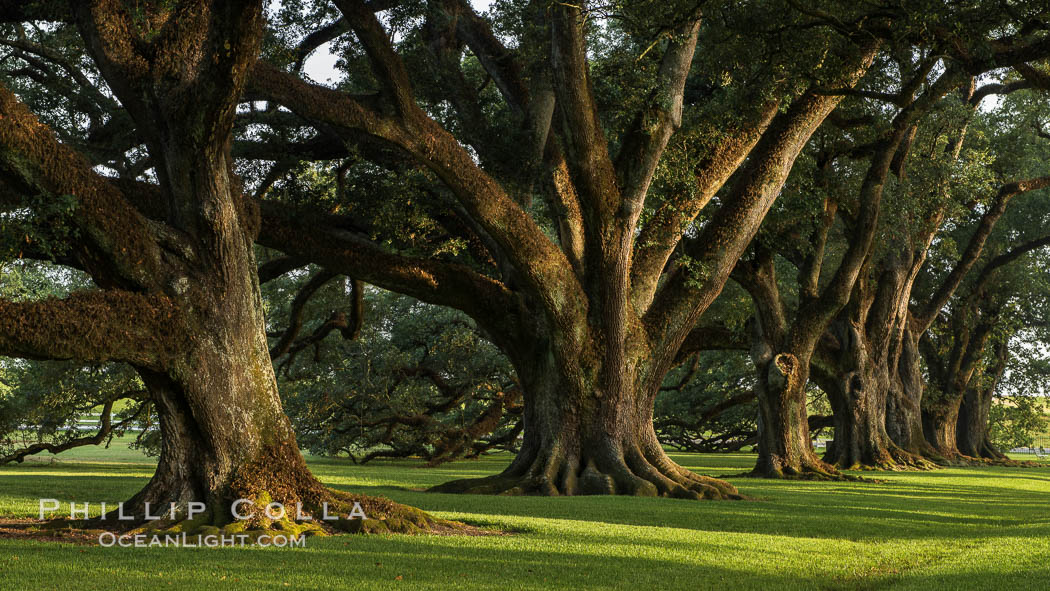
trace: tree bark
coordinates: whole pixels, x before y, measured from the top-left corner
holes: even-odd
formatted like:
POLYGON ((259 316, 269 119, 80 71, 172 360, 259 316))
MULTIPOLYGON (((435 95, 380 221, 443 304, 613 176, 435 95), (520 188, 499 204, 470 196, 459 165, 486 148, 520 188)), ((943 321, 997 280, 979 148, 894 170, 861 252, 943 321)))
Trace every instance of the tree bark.
POLYGON ((865 334, 846 319, 841 317, 836 322, 836 329, 842 348, 835 372, 822 371, 814 373, 817 382, 827 395, 834 413, 834 438, 828 448, 823 460, 842 469, 887 469, 928 468, 932 466, 929 462, 897 445, 887 431, 887 415, 890 378, 890 366, 886 350, 867 339, 865 334))
POLYGON ((646 370, 632 372, 622 366, 604 371, 587 369, 587 364, 574 364, 576 371, 565 371, 565 364, 557 362, 553 341, 539 332, 530 344, 511 355, 524 392, 524 437, 521 448, 514 460, 502 473, 490 477, 452 481, 430 489, 434 492, 491 494, 602 495, 665 496, 690 499, 741 499, 736 489, 727 482, 695 474, 675 463, 663 450, 653 428, 653 403, 662 380, 645 380, 642 376, 646 370))
POLYGON ((755 476, 782 478, 836 479, 843 477, 837 470, 820 459, 813 451, 809 428, 807 401, 805 388, 808 378, 809 362, 787 353, 761 355, 755 361, 758 376, 756 391, 759 407, 758 460, 751 474, 755 476))
POLYGON ((891 357, 896 359, 895 363, 891 362, 896 371, 891 373, 887 398, 886 429, 891 440, 902 449, 913 454, 919 455, 935 462, 940 462, 944 460, 925 438, 922 417, 922 398, 925 385, 922 369, 917 336, 910 328, 906 328, 900 338, 895 344, 897 349, 891 357))
POLYGON ((961 455, 957 444, 957 429, 962 398, 959 393, 940 393, 935 397, 927 396, 923 406, 923 419, 924 429, 928 442, 936 449, 938 454, 949 461, 958 459, 961 455))
POLYGON ((82 234, 70 239, 73 255, 100 288, 65 299, 21 304, 0 302, 0 319, 11 329, 19 323, 49 321, 24 331, 1 330, 0 349, 26 357, 125 361, 136 367, 149 389, 160 421, 163 448, 154 478, 124 506, 135 519, 114 524, 126 526, 146 521, 146 511, 186 516, 191 502, 206 503, 211 524, 224 525, 232 520, 230 501, 240 498, 302 506, 307 513, 319 513, 328 501, 330 513, 347 513, 358 500, 369 519, 332 523, 372 531, 413 531, 439 523, 421 512, 386 501, 352 496, 326 489, 310 474, 297 447, 290 422, 283 413, 268 350, 254 251, 260 214, 243 195, 229 155, 232 124, 248 67, 258 56, 264 15, 261 2, 232 1, 205 5, 151 3, 134 16, 120 3, 71 3, 71 10, 86 47, 112 90, 141 131, 159 181, 147 200, 137 200, 62 143, 6 90, 0 91, 0 177, 17 180, 24 193, 73 196, 78 202, 73 222, 82 234), (131 203, 148 200, 149 216, 131 203), (139 35, 154 26, 149 44, 139 35))
POLYGON ((971 457, 995 460, 1008 460, 1008 457, 995 447, 989 439, 989 425, 990 411, 994 393, 994 388, 972 388, 967 391, 960 406, 956 431, 958 448, 961 454, 971 457))

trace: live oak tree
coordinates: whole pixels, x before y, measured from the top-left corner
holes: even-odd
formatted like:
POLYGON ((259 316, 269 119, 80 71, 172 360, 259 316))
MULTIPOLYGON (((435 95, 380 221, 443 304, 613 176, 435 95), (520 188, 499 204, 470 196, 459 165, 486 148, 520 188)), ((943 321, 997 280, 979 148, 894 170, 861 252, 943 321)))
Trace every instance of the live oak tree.
MULTIPOLYGON (((1039 314, 1024 303, 1037 304, 1045 287, 1039 267, 1031 255, 1047 244, 1045 229, 1046 193, 1050 177, 1034 176, 1026 180, 1003 184, 993 198, 978 206, 969 225, 961 224, 944 234, 917 283, 916 301, 931 301, 925 306, 913 306, 912 319, 926 317, 927 331, 909 333, 927 368, 928 385, 921 398, 922 431, 936 458, 953 461, 975 458, 1005 460, 986 437, 993 392, 1005 382, 1004 373, 1011 360, 1010 347, 1038 347, 1035 337, 1022 345, 1018 334, 1039 335, 1023 327, 1039 314), (961 255, 952 253, 954 245, 967 244, 961 255), (934 317, 935 302, 949 304, 934 317)), ((1038 122, 1045 110, 1045 76, 1035 69, 1021 68, 1022 78, 1011 83, 1017 90, 1003 98, 998 109, 984 117, 982 136, 988 138, 988 149, 996 158, 988 168, 995 176, 1020 178, 1045 172, 1044 142, 1038 122)))
MULTIPOLYGON (((889 123, 880 123, 879 109, 862 115, 850 111, 851 117, 866 121, 867 134, 850 128, 841 136, 823 132, 812 165, 795 171, 815 178, 790 191, 805 193, 812 203, 794 206, 801 210, 769 218, 748 259, 740 261, 732 275, 750 294, 756 308, 751 352, 758 374, 756 389, 760 412, 758 462, 752 474, 773 477, 844 478, 833 466, 816 457, 812 449, 808 425, 807 386, 811 361, 818 344, 837 315, 845 309, 855 284, 873 250, 879 224, 880 204, 895 160, 912 138, 921 118, 965 79, 948 63, 939 78, 928 79, 938 60, 929 58, 913 62, 897 59, 901 78, 892 84, 897 108, 886 117, 889 123), (788 306, 778 284, 775 260, 778 253, 796 267, 797 302, 788 306), (830 233, 841 216, 849 239, 842 253, 829 247, 830 233), (869 154, 866 170, 856 171, 848 163, 836 162, 856 152, 869 154), (838 260, 833 272, 825 270, 825 259, 838 260)), ((835 411, 835 442, 828 452, 829 462, 851 467, 848 457, 841 453, 851 434, 858 429, 853 392, 846 383, 826 390, 835 411)), ((873 92, 863 87, 856 93, 873 92)))
POLYGON ((463 238, 471 257, 414 256, 401 239, 380 234, 353 201, 368 197, 348 190, 343 213, 289 210, 277 198, 263 201, 261 244, 368 282, 466 312, 511 360, 524 393, 524 442, 516 460, 500 475, 436 487, 447 492, 668 495, 691 498, 735 497, 732 485, 685 471, 664 453, 652 427, 653 401, 684 342, 717 295, 778 194, 802 146, 843 97, 826 91, 854 86, 869 66, 880 43, 860 26, 807 27, 808 17, 776 2, 703 11, 688 3, 641 3, 582 6, 543 2, 510 4, 492 20, 481 17, 465 1, 430 2, 387 23, 409 23, 395 38, 366 2, 340 1, 336 35, 351 31, 368 72, 355 65, 339 90, 297 78, 294 63, 283 69, 262 61, 252 68, 249 96, 281 105, 313 126, 317 137, 336 139, 365 163, 429 179, 434 185, 422 194, 445 233, 463 238), (507 150, 500 140, 510 137, 518 148, 507 150), (482 85, 470 80, 480 69, 482 85))
MULTIPOLYGON (((988 435, 991 406, 995 392, 1004 385, 1006 371, 1012 360, 1011 348, 1037 349, 1042 346, 1028 324, 1040 322, 1039 302, 1045 300, 1045 283, 1041 266, 1050 237, 1045 234, 1046 196, 1036 195, 1008 215, 1007 223, 998 225, 991 241, 997 242, 956 296, 949 310, 941 314, 918 343, 928 376, 922 401, 924 435, 940 457, 950 461, 969 461, 975 459, 1007 461, 1006 456, 992 445, 988 435), (1015 342, 1023 332, 1030 338, 1023 343, 1015 342)), ((1030 352, 1019 356, 1038 356, 1030 352)))
MULTIPOLYGON (((1039 88, 1043 83, 1036 74, 965 89, 961 106, 943 111, 936 119, 936 128, 916 129, 906 145, 909 149, 896 156, 896 176, 905 181, 891 211, 893 215, 873 256, 867 262, 847 307, 832 324, 831 331, 818 349, 814 377, 836 405, 836 441, 829 449, 827 459, 846 467, 929 467, 929 460, 943 460, 923 434, 921 407, 923 379, 917 342, 977 262, 989 233, 1014 196, 1044 187, 1044 177, 1019 180, 1014 172, 988 180, 983 188, 973 189, 971 179, 989 169, 980 148, 968 150, 959 166, 968 127, 981 100, 993 94, 1006 94, 1025 88, 1039 88), (945 271, 927 281, 925 295, 913 303, 913 288, 924 267, 929 249, 941 229, 962 225, 970 232, 967 246, 946 265, 945 271)), ((1034 74, 1029 66, 1019 63, 1016 70, 1034 74)))
POLYGON ((367 319, 353 336, 338 329, 319 339, 338 318, 349 297, 343 281, 334 281, 299 307, 320 272, 297 279, 291 276, 264 284, 263 292, 275 324, 285 327, 302 323, 302 337, 288 340, 287 331, 273 333, 274 353, 281 342, 291 342, 288 353, 275 357, 279 385, 285 409, 294 424, 300 445, 316 454, 348 456, 353 462, 365 463, 377 458, 421 457, 432 465, 463 457, 474 457, 489 450, 515 449, 522 429, 520 393, 509 363, 499 350, 481 336, 471 320, 459 311, 425 304, 409 297, 369 287, 361 303, 367 319), (291 321, 286 325, 280 308, 290 300, 291 321))
MULTIPOLYGON (((753 473, 769 476, 841 477, 832 466, 930 466, 918 453, 927 450, 918 421, 918 396, 903 397, 898 383, 922 379, 917 366, 908 366, 909 375, 894 376, 890 370, 901 362, 901 313, 907 313, 915 271, 904 271, 909 264, 916 270, 923 265, 922 247, 930 243, 954 197, 940 176, 927 174, 953 165, 959 159, 963 132, 944 149, 935 146, 945 125, 952 126, 953 111, 961 111, 964 123, 983 98, 1041 84, 1036 74, 1029 80, 990 84, 974 90, 972 78, 981 68, 993 68, 994 62, 978 63, 968 58, 946 59, 920 45, 887 52, 895 68, 878 67, 878 71, 897 74, 845 92, 867 101, 867 111, 843 107, 822 129, 810 163, 793 171, 796 178, 789 185, 788 206, 767 220, 748 257, 737 265, 733 276, 751 295, 755 308, 752 353, 758 372, 757 391, 761 416, 758 463, 753 473), (822 462, 810 450, 805 389, 814 353, 818 360, 815 378, 828 395, 835 413, 835 438, 822 462), (887 223, 879 219, 880 204, 886 191, 892 193, 896 208, 911 202, 904 211, 933 211, 935 215, 902 224, 899 210, 887 223), (786 287, 778 279, 778 257, 794 266, 795 282, 786 287), (925 165, 927 176, 916 175, 915 155, 929 152, 944 154, 925 165), (832 230, 841 217, 845 244, 837 248, 832 230), (900 240, 900 227, 916 227, 916 235, 900 240), (845 160, 863 158, 868 165, 858 171, 845 160), (957 108, 957 90, 966 90, 963 105, 957 108), (889 436, 888 428, 898 435, 899 445, 889 436), (787 301, 783 287, 798 301, 787 301), (903 243, 921 245, 917 253, 903 243), (834 273, 824 269, 834 263, 834 273)), ((1044 178, 1005 184, 979 221, 966 253, 921 309, 908 316, 909 328, 921 335, 925 319, 942 307, 979 256, 985 239, 1013 196, 1043 187, 1044 178)), ((978 169, 985 165, 972 150, 966 154, 969 168, 978 169)), ((919 362, 913 355, 903 362, 919 362)))
MULTIPOLYGON (((163 442, 156 474, 126 505, 126 513, 143 517, 146 502, 156 507, 204 501, 217 525, 230 520, 224 509, 233 498, 269 499, 317 513, 326 501, 333 512, 346 513, 359 499, 370 521, 340 522, 370 529, 414 530, 438 523, 420 511, 379 500, 327 490, 310 474, 298 450, 290 422, 281 409, 265 333, 253 243, 259 227, 259 209, 244 196, 230 156, 231 133, 237 104, 258 54, 263 28, 262 2, 98 2, 1 3, 2 21, 19 24, 7 43, 33 44, 26 25, 37 18, 56 22, 64 34, 78 36, 111 95, 98 101, 119 104, 135 135, 135 147, 148 155, 149 177, 112 177, 101 174, 91 161, 58 138, 10 89, 0 86, 0 198, 9 215, 35 221, 44 237, 62 221, 65 250, 50 257, 86 272, 98 288, 80 290, 64 298, 0 302, 0 353, 30 359, 70 359, 82 362, 124 361, 137 369, 159 417, 163 442), (64 202, 73 206, 64 216, 47 205, 64 202)), ((22 255, 42 256, 29 234, 22 255)), ((80 71, 55 50, 47 60, 80 71)), ((22 60, 32 69, 32 54, 22 60)))
MULTIPOLYGON (((785 13, 800 20, 769 31, 819 30, 828 36, 797 43, 777 41, 798 66, 814 47, 835 47, 836 63, 823 63, 818 75, 770 81, 761 75, 784 55, 770 55, 756 73, 725 67, 734 60, 707 61, 736 47, 762 45, 762 34, 742 39, 738 26, 763 21, 745 8, 711 12, 690 25, 651 9, 644 17, 623 7, 513 5, 485 20, 463 3, 435 2, 398 12, 387 23, 399 29, 394 43, 369 6, 343 2, 327 36, 307 36, 291 56, 319 41, 354 33, 356 58, 341 91, 294 80, 299 61, 282 71, 261 64, 252 80, 252 96, 281 104, 314 126, 313 135, 296 146, 303 159, 337 157, 318 148, 341 139, 349 155, 389 170, 440 181, 421 195, 439 229, 463 242, 464 257, 412 256, 420 241, 392 237, 353 206, 369 198, 350 194, 336 206, 352 215, 283 214, 273 199, 264 203, 261 243, 385 287, 469 313, 510 358, 525 390, 526 443, 514 464, 501 476, 439 487, 444 491, 719 495, 666 459, 649 427, 652 399, 668 369, 710 334, 699 322, 781 187, 801 147, 844 95, 855 94, 901 107, 903 115, 873 147, 872 173, 864 196, 878 196, 890 171, 900 178, 918 127, 910 104, 916 89, 901 80, 901 92, 851 91, 880 44, 906 58, 927 56, 916 66, 942 82, 935 98, 985 72, 1015 68, 1032 85, 1031 65, 1046 57, 1048 39, 1034 2, 1007 14, 980 6, 838 14, 789 2, 785 13), (861 49, 852 65, 840 48, 844 42, 861 49), (744 45, 703 45, 714 34, 744 45), (300 240, 306 231, 321 233, 325 242, 300 240), (709 52, 692 55, 693 35, 709 52), (640 42, 657 34, 669 34, 668 42, 640 42)), ((918 406, 901 385, 919 375, 896 375, 902 354, 910 285, 944 216, 944 177, 921 193, 906 240, 877 253, 870 252, 877 199, 861 199, 864 221, 832 286, 818 286, 819 302, 804 313, 819 319, 787 340, 788 330, 771 331, 774 347, 803 352, 823 335, 817 328, 831 317, 831 347, 817 352, 841 425, 830 460, 843 466, 929 465, 915 452, 929 450, 915 429, 918 406), (887 398, 901 411, 887 424, 887 398), (848 289, 851 303, 835 314, 848 289)), ((779 431, 784 442, 769 467, 812 461, 796 395, 779 431)), ((935 167, 949 167, 958 157, 966 126, 948 125, 928 131, 935 167)), ((963 110, 1015 86, 992 84, 965 95, 963 110)), ((801 362, 782 369, 761 354, 768 375, 801 372, 801 362)))

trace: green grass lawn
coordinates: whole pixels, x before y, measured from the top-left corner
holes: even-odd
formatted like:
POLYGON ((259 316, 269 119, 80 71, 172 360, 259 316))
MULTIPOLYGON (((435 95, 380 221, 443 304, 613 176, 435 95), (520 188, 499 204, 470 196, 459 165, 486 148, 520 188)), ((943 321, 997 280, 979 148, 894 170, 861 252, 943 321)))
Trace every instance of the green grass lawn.
MULTIPOLYGON (((307 549, 202 549, 168 548, 136 549, 0 540, 0 588, 5 589, 477 589, 691 589, 1050 589, 1050 468, 984 468, 884 474, 885 484, 784 482, 731 478, 742 492, 758 500, 742 502, 587 497, 565 498, 459 496, 422 493, 418 489, 456 478, 496 473, 509 459, 508 455, 426 469, 409 462, 378 462, 361 468, 342 461, 310 458, 310 465, 323 481, 336 488, 390 497, 445 517, 518 532, 507 536, 344 536, 309 539, 307 549)), ((118 441, 112 449, 78 449, 55 463, 38 462, 0 468, 0 516, 35 516, 40 496, 80 502, 120 501, 134 493, 151 475, 152 463, 118 441)), ((738 473, 749 467, 754 456, 674 454, 679 463, 706 474, 738 473)))

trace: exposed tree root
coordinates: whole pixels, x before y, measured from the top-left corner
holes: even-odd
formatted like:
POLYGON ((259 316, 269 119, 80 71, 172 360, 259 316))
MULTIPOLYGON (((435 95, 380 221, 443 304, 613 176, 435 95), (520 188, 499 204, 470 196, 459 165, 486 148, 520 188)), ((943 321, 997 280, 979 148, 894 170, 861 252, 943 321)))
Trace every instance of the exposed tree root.
POLYGON ((124 520, 112 504, 107 515, 85 520, 57 519, 43 525, 45 529, 101 530, 158 535, 248 535, 254 539, 263 534, 308 535, 326 535, 343 532, 354 533, 453 533, 478 534, 479 530, 461 523, 438 519, 418 509, 396 503, 385 498, 356 495, 327 488, 310 473, 294 445, 277 444, 256 461, 241 468, 219 492, 202 493, 192 480, 181 478, 175 479, 161 466, 145 488, 123 505, 124 520))
POLYGON ((819 458, 811 451, 805 451, 794 457, 790 457, 780 454, 770 454, 760 453, 754 469, 738 476, 753 478, 820 481, 864 481, 865 479, 841 472, 834 466, 825 462, 819 458))
POLYGON ((951 455, 939 457, 939 464, 943 466, 958 467, 978 467, 985 466, 1018 467, 1024 468, 1033 467, 1044 467, 1048 464, 1027 460, 1014 460, 1004 456, 991 458, 970 456, 960 453, 956 453, 951 455))
POLYGON ((924 471, 938 469, 938 464, 920 454, 905 450, 890 442, 886 447, 875 452, 848 459, 840 457, 835 459, 830 451, 825 457, 825 461, 829 461, 841 470, 872 471, 924 471))
POLYGON ((428 492, 507 495, 544 495, 548 496, 595 495, 658 496, 687 499, 744 499, 733 485, 719 479, 698 475, 676 464, 663 453, 645 453, 637 447, 631 447, 621 460, 618 454, 596 454, 584 463, 574 457, 552 451, 544 453, 536 453, 531 461, 518 459, 502 473, 484 478, 455 480, 432 488, 428 492))
POLYGON ((752 471, 741 475, 745 477, 794 480, 823 481, 865 481, 864 478, 843 473, 833 466, 821 460, 810 453, 809 457, 805 458, 794 465, 783 462, 760 462, 752 471))

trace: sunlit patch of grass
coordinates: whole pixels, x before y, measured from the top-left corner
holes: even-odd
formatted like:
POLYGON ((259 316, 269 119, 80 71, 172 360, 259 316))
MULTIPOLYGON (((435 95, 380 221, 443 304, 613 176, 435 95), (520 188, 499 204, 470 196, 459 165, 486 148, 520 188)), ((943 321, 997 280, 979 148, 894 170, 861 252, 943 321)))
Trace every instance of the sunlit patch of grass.
MULTIPOLYGON (((712 502, 610 497, 541 498, 440 495, 420 491, 449 479, 488 475, 504 467, 510 456, 502 455, 425 469, 410 461, 380 461, 361 467, 339 460, 308 458, 321 480, 336 488, 384 496, 425 509, 437 515, 518 533, 506 537, 346 536, 309 540, 307 549, 125 549, 0 540, 0 588, 111 589, 117 580, 124 588, 235 589, 305 588, 350 589, 763 589, 1041 589, 1050 587, 1050 468, 957 468, 934 471, 881 474, 884 483, 835 483, 730 479, 755 501, 712 502)), ((119 501, 133 494, 151 475, 150 460, 128 449, 80 450, 56 463, 0 467, 0 515, 33 517, 40 496, 80 502, 119 501)), ((755 456, 675 454, 676 461, 703 474, 738 474, 750 466, 755 456)))

